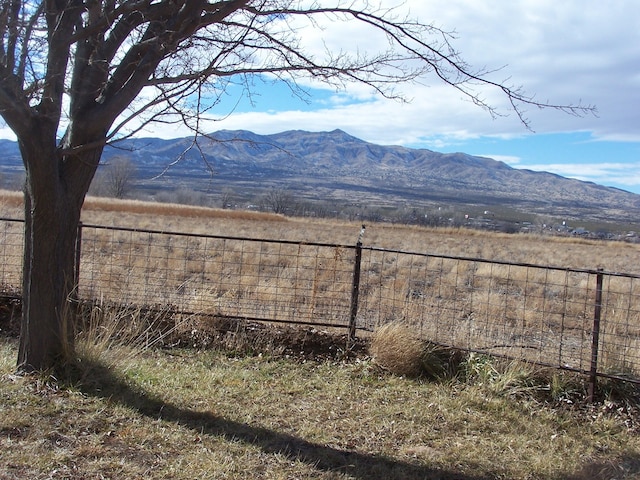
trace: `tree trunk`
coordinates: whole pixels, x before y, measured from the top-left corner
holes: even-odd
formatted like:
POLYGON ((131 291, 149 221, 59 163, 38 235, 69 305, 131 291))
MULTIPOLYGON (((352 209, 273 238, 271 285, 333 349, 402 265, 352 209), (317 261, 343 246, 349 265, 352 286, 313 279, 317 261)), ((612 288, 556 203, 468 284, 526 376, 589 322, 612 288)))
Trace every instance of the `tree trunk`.
POLYGON ((102 151, 87 152, 80 157, 64 157, 58 154, 55 143, 51 143, 45 147, 31 144, 25 147, 21 142, 21 149, 27 172, 25 188, 25 221, 23 277, 23 308, 18 359, 18 371, 23 372, 56 370, 74 355, 75 314, 74 294, 76 287, 76 269, 75 260, 76 244, 82 204, 102 151))
POLYGON ((54 202, 42 202, 27 191, 25 195, 25 231, 23 277, 23 313, 18 360, 18 369, 25 372, 32 371, 44 371, 54 368, 67 360, 74 352, 74 331, 73 308, 71 295, 74 289, 75 268, 74 264, 76 239, 79 216, 72 213, 73 209, 65 205, 61 198, 54 202))

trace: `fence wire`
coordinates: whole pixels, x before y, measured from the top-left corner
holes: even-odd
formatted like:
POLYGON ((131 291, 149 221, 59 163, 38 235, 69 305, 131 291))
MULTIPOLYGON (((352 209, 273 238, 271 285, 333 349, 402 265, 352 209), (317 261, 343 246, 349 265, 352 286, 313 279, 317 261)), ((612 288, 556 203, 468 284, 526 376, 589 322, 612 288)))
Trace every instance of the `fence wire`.
POLYGON ((24 222, 20 220, 0 218, 0 294, 15 296, 19 295, 21 290, 23 255, 24 222))
POLYGON ((596 270, 582 270, 422 254, 364 247, 358 318, 361 326, 371 330, 390 321, 400 321, 413 326, 422 338, 445 345, 587 373, 591 369, 594 351, 597 355, 600 375, 640 377, 640 280, 638 276, 603 272, 596 270), (603 278, 598 327, 594 329, 596 317, 597 277, 603 278), (597 351, 592 347, 597 334, 597 351))
MULTIPOLYGON (((543 365, 589 373, 597 360, 597 374, 640 382, 640 276, 615 273, 399 251, 371 247, 242 238, 83 225, 78 282, 79 298, 163 309, 183 313, 332 327, 358 330, 361 335, 393 320, 410 324, 421 338, 447 346, 534 362, 543 365)), ((0 218, 0 293, 14 295, 20 293, 23 225, 21 221, 0 218)))
POLYGON ((84 225, 79 283, 80 298, 117 299, 124 303, 150 306, 161 303, 179 311, 217 316, 341 327, 348 322, 353 265, 352 247, 214 236, 206 236, 111 228, 84 225))

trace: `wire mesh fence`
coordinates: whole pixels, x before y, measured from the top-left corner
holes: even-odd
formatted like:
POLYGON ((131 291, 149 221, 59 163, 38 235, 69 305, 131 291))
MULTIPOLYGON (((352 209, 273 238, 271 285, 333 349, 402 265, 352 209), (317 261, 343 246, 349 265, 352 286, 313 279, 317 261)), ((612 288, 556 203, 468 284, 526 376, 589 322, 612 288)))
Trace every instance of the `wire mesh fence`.
POLYGON ((22 273, 23 251, 23 242, 24 228, 23 221, 20 220, 0 218, 0 293, 5 295, 18 296, 21 290, 22 273))
POLYGON ((81 298, 117 299, 125 303, 148 305, 162 303, 180 311, 217 316, 342 327, 348 322, 353 265, 352 247, 231 237, 192 235, 84 225, 79 281, 79 294, 81 298))
POLYGON ((517 263, 498 262, 479 259, 430 255, 373 248, 364 248, 358 317, 362 326, 371 329, 391 321, 400 321, 414 326, 422 338, 447 346, 529 361, 542 365, 590 373, 594 365, 598 366, 598 375, 640 379, 640 276, 592 270, 573 269, 517 263))
MULTIPOLYGON (((159 308, 182 313, 342 328, 363 334, 391 321, 400 321, 412 326, 421 338, 447 346, 528 361, 592 375, 604 375, 640 382, 640 276, 584 269, 574 269, 420 253, 353 245, 307 243, 82 225, 79 256, 78 295, 83 299, 159 308)), ((0 218, 0 291, 13 296, 20 291, 22 255, 22 222, 0 218)))

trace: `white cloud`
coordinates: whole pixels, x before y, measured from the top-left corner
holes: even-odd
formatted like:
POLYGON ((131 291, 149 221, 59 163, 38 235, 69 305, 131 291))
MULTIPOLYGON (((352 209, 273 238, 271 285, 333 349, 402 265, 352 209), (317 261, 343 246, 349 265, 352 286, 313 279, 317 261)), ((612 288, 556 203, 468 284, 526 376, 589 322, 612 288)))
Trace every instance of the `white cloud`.
POLYGON ((527 169, 537 171, 545 171, 566 177, 608 185, 613 185, 636 186, 640 185, 640 162, 629 163, 604 162, 596 164, 585 163, 579 164, 565 164, 561 163, 553 164, 541 164, 521 165, 519 168, 527 169))
POLYGON ((0 125, 0 139, 4 139, 14 141, 18 140, 15 134, 11 129, 6 126, 2 125, 0 125))
MULTIPOLYGON (((594 139, 640 142, 640 109, 640 56, 636 47, 640 42, 640 25, 633 0, 619 0, 605 4, 592 0, 515 0, 499 3, 474 0, 408 0, 399 4, 398 14, 405 10, 425 23, 457 32, 453 45, 473 67, 490 70, 505 67, 490 75, 492 79, 515 86, 522 85, 527 92, 542 102, 596 104, 599 116, 574 117, 558 111, 531 107, 525 112, 534 130, 539 133, 590 132, 594 139)), ((292 129, 319 131, 340 128, 362 139, 379 143, 444 148, 466 140, 482 137, 506 139, 530 134, 509 109, 507 98, 497 89, 481 89, 481 96, 507 116, 494 119, 455 90, 434 78, 426 78, 424 84, 399 85, 398 89, 412 101, 404 103, 373 96, 370 87, 354 84, 340 92, 311 80, 301 80, 300 84, 311 89, 330 89, 333 93, 316 103, 321 107, 315 111, 295 106, 268 111, 262 108, 258 97, 255 111, 235 113, 221 120, 209 122, 206 130, 229 129, 248 129, 263 134, 292 129)), ((335 51, 386 49, 386 37, 371 34, 369 26, 358 24, 348 26, 334 19, 322 25, 323 30, 305 28, 303 40, 310 50, 321 56, 327 47, 335 51)), ((175 136, 182 133, 173 126, 165 131, 160 125, 152 131, 159 136, 175 136)))
MULTIPOLYGON (((476 154, 475 156, 490 158, 499 161, 506 163, 506 164, 516 168, 520 165, 522 160, 520 157, 511 155, 487 154, 476 154)), ((521 167, 524 168, 530 168, 528 167, 521 167)))
MULTIPOLYGON (((396 7, 397 16, 409 15, 423 23, 455 32, 454 47, 474 69, 499 70, 489 75, 494 80, 516 86, 523 85, 525 91, 543 102, 596 104, 600 116, 573 117, 553 110, 530 107, 526 113, 534 130, 541 133, 591 132, 593 138, 621 141, 640 141, 640 108, 640 55, 637 47, 640 43, 640 21, 635 0, 616 0, 609 2, 590 0, 512 0, 498 4, 485 0, 386 0, 385 8, 396 7)), ((482 137, 511 138, 529 134, 513 113, 509 113, 508 101, 499 90, 484 88, 478 93, 507 117, 494 118, 432 75, 419 84, 398 85, 397 89, 412 101, 406 104, 374 96, 370 87, 352 83, 339 92, 316 81, 301 79, 299 84, 313 89, 322 88, 324 101, 315 112, 293 103, 290 108, 261 107, 260 96, 256 96, 256 111, 235 113, 219 121, 210 121, 206 129, 244 129, 265 133, 294 129, 318 131, 339 128, 366 140, 389 144, 424 145, 430 148, 442 148, 465 140, 482 137)), ((316 55, 324 55, 326 50, 371 53, 388 48, 388 39, 362 22, 343 23, 329 16, 318 28, 300 24, 303 45, 316 55)), ((190 131, 155 124, 141 134, 165 137, 189 135, 190 131)), ((261 98, 269 99, 267 84, 261 98)), ((364 0, 354 0, 354 6, 361 4, 364 0)), ((219 119, 230 112, 220 111, 219 119)))
MULTIPOLYGON (((640 43, 640 16, 636 15, 637 6, 633 0, 621 0, 605 3, 593 0, 514 0, 499 3, 474 0, 409 0, 400 4, 399 13, 404 9, 424 23, 430 23, 445 30, 457 32, 453 45, 474 69, 501 69, 489 76, 494 80, 523 88, 541 102, 594 105, 598 107, 598 116, 573 117, 553 110, 529 107, 527 114, 535 131, 543 133, 577 131, 591 131, 596 138, 640 141, 640 111, 636 108, 640 101, 640 55, 636 46, 640 43)), ((421 130, 431 132, 435 135, 457 135, 460 131, 469 136, 498 135, 506 136, 523 135, 524 128, 513 115, 494 120, 464 99, 459 92, 443 86, 435 76, 425 80, 428 86, 406 85, 397 88, 413 101, 401 109, 388 102, 375 101, 367 108, 378 107, 379 118, 393 118, 396 124, 420 122, 421 130), (398 116, 406 117, 406 122, 398 121, 398 116)), ((325 31, 305 31, 305 43, 319 54, 324 48, 320 38, 321 33, 330 49, 347 51, 386 48, 386 38, 373 35, 368 27, 359 24, 349 26, 347 35, 343 24, 334 21, 323 26, 325 31)), ((508 113, 508 101, 498 90, 482 89, 480 94, 504 113, 508 113)), ((369 87, 350 85, 346 93, 361 101, 371 95, 369 87)), ((315 122, 323 123, 318 115, 307 118, 309 129, 317 129, 315 122)), ((362 108, 354 105, 347 116, 360 114, 362 108)), ((345 128, 351 122, 339 119, 338 126, 345 128)), ((385 125, 385 130, 397 128, 393 125, 385 125)), ((334 117, 327 109, 323 114, 334 117)))

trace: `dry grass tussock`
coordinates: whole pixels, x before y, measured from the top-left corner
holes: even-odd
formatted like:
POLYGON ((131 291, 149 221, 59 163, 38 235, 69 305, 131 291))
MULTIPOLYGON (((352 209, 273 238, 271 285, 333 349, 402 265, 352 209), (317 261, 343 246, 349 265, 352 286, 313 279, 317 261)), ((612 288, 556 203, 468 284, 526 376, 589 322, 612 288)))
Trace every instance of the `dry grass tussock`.
POLYGON ((398 323, 388 323, 379 328, 373 335, 371 341, 370 352, 374 360, 378 365, 392 373, 398 375, 402 375, 410 377, 418 377, 422 372, 423 359, 425 352, 425 344, 407 327, 398 323))
POLYGON ((164 345, 177 328, 172 318, 172 312, 167 309, 151 310, 132 305, 115 305, 104 302, 90 302, 80 304, 76 331, 76 348, 75 357, 80 361, 105 364, 111 362, 116 362, 111 366, 116 366, 122 360, 127 360, 131 357, 144 352, 152 348, 164 345), (113 353, 126 355, 123 359, 113 353))
POLYGON ((536 371, 534 367, 526 362, 501 360, 487 355, 479 355, 446 348, 418 339, 410 327, 398 322, 392 322, 381 327, 372 335, 369 352, 376 365, 389 373, 409 378, 426 378, 447 381, 455 379, 470 384, 482 386, 495 394, 511 396, 535 396, 541 398, 556 394, 558 400, 560 396, 566 393, 566 398, 573 402, 584 398, 583 382, 576 377, 579 387, 570 391, 569 382, 563 384, 567 388, 562 391, 559 383, 552 393, 548 387, 552 381, 548 371, 543 375, 536 371))
MULTIPOLYGON (((417 338, 410 326, 397 322, 391 322, 377 329, 371 337, 368 351, 374 364, 383 371, 400 377, 434 380, 476 386, 495 395, 563 406, 585 406, 587 380, 579 374, 538 366, 526 361, 502 358, 489 355, 446 348, 417 338)), ((625 405, 621 408, 630 412, 640 421, 640 388, 632 384, 601 378, 598 384, 598 398, 606 404, 625 405)))
MULTIPOLYGON (((193 314, 181 315, 166 307, 144 308, 134 305, 112 304, 105 302, 80 303, 75 350, 70 361, 120 368, 136 356, 153 349, 188 349, 194 351, 210 350, 221 351, 230 356, 250 356, 259 355, 307 360, 343 361, 365 356, 368 342, 363 339, 349 340, 343 332, 333 332, 318 329, 268 324, 193 314)), ((19 311, 13 311, 14 320, 19 311)), ((6 319, 0 319, 0 324, 5 323, 6 319)))

